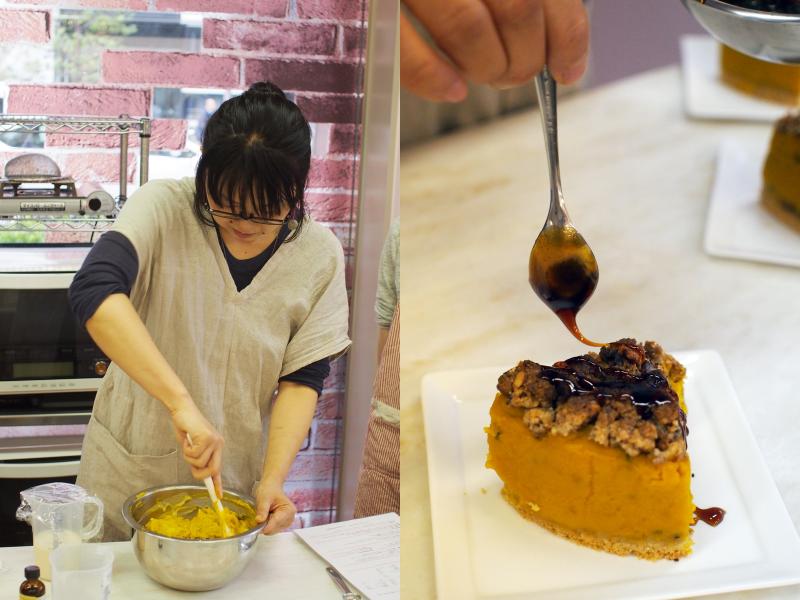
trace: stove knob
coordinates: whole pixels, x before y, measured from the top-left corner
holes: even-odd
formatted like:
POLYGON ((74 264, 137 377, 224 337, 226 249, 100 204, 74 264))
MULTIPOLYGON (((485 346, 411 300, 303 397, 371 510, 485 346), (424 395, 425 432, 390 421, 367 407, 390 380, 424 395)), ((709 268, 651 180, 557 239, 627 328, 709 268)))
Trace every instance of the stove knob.
POLYGON ((94 362, 93 368, 94 374, 100 377, 105 375, 109 366, 109 362, 105 360, 98 360, 94 362))

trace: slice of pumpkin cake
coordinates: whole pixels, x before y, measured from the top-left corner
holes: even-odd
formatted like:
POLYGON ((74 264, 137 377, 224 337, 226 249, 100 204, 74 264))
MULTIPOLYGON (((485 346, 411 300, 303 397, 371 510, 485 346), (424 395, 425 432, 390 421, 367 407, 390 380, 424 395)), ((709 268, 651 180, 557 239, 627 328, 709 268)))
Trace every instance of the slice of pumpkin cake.
POLYGON ((500 377, 487 431, 489 450, 486 466, 495 470, 504 483, 502 495, 520 514, 557 534, 584 545, 620 555, 633 555, 648 559, 677 559, 691 553, 691 527, 695 521, 690 485, 691 473, 686 441, 687 432, 683 390, 684 367, 654 342, 639 344, 629 338, 604 346, 599 353, 590 353, 546 366, 524 360, 500 377))
POLYGON ((763 167, 763 184, 761 196, 761 204, 776 217, 800 233, 800 112, 788 113, 774 124, 770 145, 763 167))

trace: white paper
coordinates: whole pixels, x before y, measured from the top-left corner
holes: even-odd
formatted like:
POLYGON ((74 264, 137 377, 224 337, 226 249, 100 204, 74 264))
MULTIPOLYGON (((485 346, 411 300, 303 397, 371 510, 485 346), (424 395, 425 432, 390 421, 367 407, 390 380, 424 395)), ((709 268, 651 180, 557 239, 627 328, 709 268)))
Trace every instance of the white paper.
POLYGON ((386 514, 323 525, 294 531, 301 539, 335 569, 365 597, 371 600, 400 600, 400 518, 395 512, 386 514))
POLYGON ((705 119, 726 119, 769 122, 773 122, 787 112, 790 106, 746 94, 728 85, 721 80, 720 69, 720 44, 711 37, 702 35, 681 36, 680 44, 683 80, 683 94, 686 113, 691 117, 705 119))
POLYGON ((766 151, 766 145, 754 147, 735 139, 725 139, 720 146, 715 182, 711 194, 705 232, 705 248, 708 253, 715 256, 748 260, 800 267, 800 235, 761 206, 759 199, 762 183, 761 171, 766 151))

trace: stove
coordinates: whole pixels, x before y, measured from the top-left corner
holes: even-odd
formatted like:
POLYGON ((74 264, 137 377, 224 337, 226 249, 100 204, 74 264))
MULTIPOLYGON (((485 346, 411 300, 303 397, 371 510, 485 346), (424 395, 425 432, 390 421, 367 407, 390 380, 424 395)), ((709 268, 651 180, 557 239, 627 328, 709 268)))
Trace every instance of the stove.
POLYGON ((74 178, 62 175, 57 164, 44 154, 23 154, 7 162, 4 177, 0 178, 0 219, 23 218, 35 218, 49 216, 114 217, 117 207, 113 197, 99 185, 86 183, 79 185, 74 178))

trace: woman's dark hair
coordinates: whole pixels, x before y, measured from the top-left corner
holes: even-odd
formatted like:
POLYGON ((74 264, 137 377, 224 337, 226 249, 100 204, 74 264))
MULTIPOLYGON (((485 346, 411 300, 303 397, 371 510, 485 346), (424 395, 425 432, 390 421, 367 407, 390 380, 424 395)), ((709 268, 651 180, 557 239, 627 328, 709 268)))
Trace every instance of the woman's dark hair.
POLYGON ((245 92, 224 102, 208 120, 202 139, 202 150, 196 173, 195 213, 203 223, 214 226, 214 222, 207 210, 209 196, 222 207, 231 207, 232 198, 239 199, 235 211, 246 217, 248 208, 260 216, 271 217, 279 213, 284 204, 289 206, 290 216, 299 223, 288 239, 293 239, 301 230, 305 214, 304 193, 310 165, 310 127, 297 105, 288 99, 282 90, 270 82, 260 82, 253 85, 245 92))

